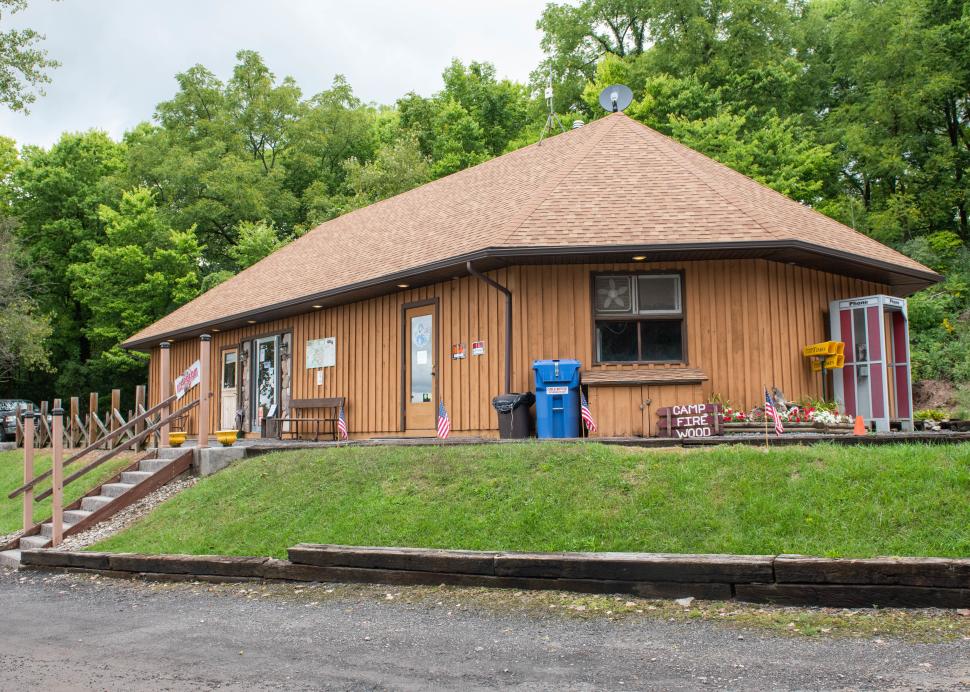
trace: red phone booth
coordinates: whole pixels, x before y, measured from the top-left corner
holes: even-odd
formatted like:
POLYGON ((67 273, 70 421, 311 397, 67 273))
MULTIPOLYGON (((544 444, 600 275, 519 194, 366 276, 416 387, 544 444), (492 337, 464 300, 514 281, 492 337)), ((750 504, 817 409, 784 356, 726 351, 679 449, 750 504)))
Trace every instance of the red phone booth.
POLYGON ((845 365, 841 371, 834 371, 834 396, 839 408, 853 417, 861 415, 867 426, 874 426, 876 431, 889 431, 894 424, 906 431, 913 431, 912 395, 907 301, 903 299, 885 295, 876 295, 835 301, 830 304, 830 313, 832 340, 845 342, 845 365))

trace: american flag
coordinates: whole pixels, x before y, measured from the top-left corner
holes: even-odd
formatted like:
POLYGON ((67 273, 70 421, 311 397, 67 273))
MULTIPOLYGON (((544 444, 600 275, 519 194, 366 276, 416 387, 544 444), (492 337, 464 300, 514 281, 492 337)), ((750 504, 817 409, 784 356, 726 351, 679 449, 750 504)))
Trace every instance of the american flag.
POLYGON ((337 429, 338 435, 341 440, 349 440, 348 428, 344 408, 343 406, 340 406, 337 422, 337 429))
POLYGON ((451 431, 451 422, 443 402, 439 402, 439 407, 437 425, 437 437, 441 439, 446 439, 449 435, 451 431))
POLYGON ((781 419, 773 404, 773 403, 770 395, 766 387, 765 392, 765 415, 766 417, 770 416, 774 422, 774 430, 777 435, 781 435, 784 431, 781 419))
POLYGON ((581 416, 589 433, 593 433, 596 432, 597 428, 596 424, 584 394, 581 392, 581 416))

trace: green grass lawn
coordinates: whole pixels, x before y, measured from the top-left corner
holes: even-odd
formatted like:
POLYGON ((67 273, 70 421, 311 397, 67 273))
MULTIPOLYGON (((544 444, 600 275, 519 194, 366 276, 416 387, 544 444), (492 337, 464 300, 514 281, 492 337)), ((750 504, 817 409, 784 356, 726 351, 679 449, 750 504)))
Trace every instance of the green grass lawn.
POLYGON ((970 557, 970 445, 851 447, 824 445, 780 448, 767 454, 758 448, 735 446, 693 451, 654 451, 596 444, 535 444, 455 447, 381 447, 304 450, 271 454, 241 462, 185 491, 124 532, 94 547, 98 550, 175 553, 284 556, 288 547, 300 542, 530 551, 627 551, 765 554, 785 552, 832 556, 914 555, 970 557))
MULTIPOLYGON (((23 484, 23 450, 0 452, 0 535, 11 533, 22 528, 22 496, 12 500, 7 497, 10 492, 23 484)), ((133 456, 128 452, 123 452, 116 458, 107 462, 86 476, 65 487, 65 504, 72 502, 132 462, 133 456)), ((36 475, 49 469, 51 464, 50 450, 37 450, 34 462, 34 471, 36 475)), ((47 520, 51 513, 50 498, 34 504, 34 520, 47 520)), ((65 475, 69 475, 94 460, 96 456, 92 455, 67 467, 65 475)), ((41 483, 38 487, 37 493, 50 487, 49 480, 41 483)))

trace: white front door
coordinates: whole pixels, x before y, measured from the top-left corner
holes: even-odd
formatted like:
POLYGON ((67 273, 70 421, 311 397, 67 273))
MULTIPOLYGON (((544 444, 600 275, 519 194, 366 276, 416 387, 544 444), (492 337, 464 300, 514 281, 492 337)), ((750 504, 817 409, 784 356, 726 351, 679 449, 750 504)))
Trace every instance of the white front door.
POLYGON ((238 405, 238 355, 236 349, 222 351, 220 430, 230 430, 237 429, 236 422, 236 413, 238 405))
POLYGON ((253 377, 253 423, 252 428, 254 432, 262 432, 263 422, 266 418, 278 416, 279 396, 279 350, 278 336, 255 339, 253 377))

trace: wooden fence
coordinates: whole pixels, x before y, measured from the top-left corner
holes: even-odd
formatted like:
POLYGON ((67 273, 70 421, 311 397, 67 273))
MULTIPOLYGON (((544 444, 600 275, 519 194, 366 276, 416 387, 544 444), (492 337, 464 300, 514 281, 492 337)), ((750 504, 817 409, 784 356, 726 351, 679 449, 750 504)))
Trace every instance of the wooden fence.
MULTIPOLYGON (((112 389, 110 406, 103 414, 99 413, 99 393, 89 393, 86 411, 82 413, 81 397, 69 397, 64 417, 61 443, 64 448, 72 449, 97 445, 97 449, 107 450, 129 447, 138 452, 149 446, 158 446, 158 432, 139 440, 142 431, 153 426, 159 419, 158 412, 117 435, 112 434, 146 412, 146 385, 140 385, 135 388, 134 409, 123 413, 121 409, 121 389, 112 389)), ((62 399, 54 399, 51 405, 46 401, 40 403, 35 420, 34 447, 53 447, 53 431, 48 412, 62 407, 62 399)), ((16 444, 22 448, 24 441, 23 410, 19 406, 16 411, 16 444)))

